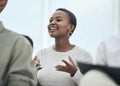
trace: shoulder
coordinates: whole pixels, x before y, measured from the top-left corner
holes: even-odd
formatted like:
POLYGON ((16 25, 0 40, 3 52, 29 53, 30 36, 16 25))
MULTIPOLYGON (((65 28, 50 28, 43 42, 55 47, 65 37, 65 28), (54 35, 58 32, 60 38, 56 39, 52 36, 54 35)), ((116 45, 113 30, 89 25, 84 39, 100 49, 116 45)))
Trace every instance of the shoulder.
POLYGON ((41 49, 38 51, 37 56, 39 56, 44 55, 53 51, 53 46, 49 46, 51 47, 41 49))
POLYGON ((11 56, 13 56, 14 60, 16 58, 23 59, 27 58, 29 59, 28 60, 32 58, 32 48, 28 41, 21 35, 15 32, 8 30, 7 29, 4 36, 6 40, 7 38, 8 43, 9 41, 9 46, 7 47, 11 48, 11 56), (31 58, 28 58, 29 56, 31 58))
POLYGON ((4 39, 4 42, 9 42, 9 44, 12 48, 12 45, 14 47, 18 47, 23 48, 21 47, 29 46, 30 45, 26 39, 21 35, 18 33, 11 30, 5 28, 2 32, 2 34, 1 32, 3 39, 4 37, 3 41, 4 39))
POLYGON ((78 47, 80 46, 75 45, 75 50, 79 52, 79 53, 88 54, 90 53, 85 49, 83 48, 78 47))
POLYGON ((107 48, 111 48, 120 46, 120 35, 113 35, 107 38, 102 41, 101 42, 98 47, 99 48, 105 48, 103 49, 107 48))
POLYGON ((90 53, 85 49, 83 48, 78 47, 80 46, 76 46, 76 49, 80 59, 83 60, 85 61, 83 62, 85 62, 88 63, 86 62, 91 63, 92 61, 92 57, 90 53))
POLYGON ((76 51, 81 54, 86 55, 90 55, 90 54, 86 49, 82 48, 80 48, 80 47, 76 45, 75 48, 76 51))
POLYGON ((5 38, 8 39, 10 39, 12 41, 19 41, 26 42, 26 40, 23 36, 16 32, 6 29, 5 29, 3 33, 5 38))

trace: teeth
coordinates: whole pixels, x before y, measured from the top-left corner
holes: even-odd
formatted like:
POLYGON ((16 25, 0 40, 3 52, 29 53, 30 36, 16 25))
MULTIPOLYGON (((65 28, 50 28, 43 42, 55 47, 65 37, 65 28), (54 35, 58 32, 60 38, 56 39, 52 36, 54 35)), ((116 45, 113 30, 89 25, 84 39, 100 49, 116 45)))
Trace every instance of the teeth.
POLYGON ((49 29, 54 30, 57 29, 53 27, 49 29))

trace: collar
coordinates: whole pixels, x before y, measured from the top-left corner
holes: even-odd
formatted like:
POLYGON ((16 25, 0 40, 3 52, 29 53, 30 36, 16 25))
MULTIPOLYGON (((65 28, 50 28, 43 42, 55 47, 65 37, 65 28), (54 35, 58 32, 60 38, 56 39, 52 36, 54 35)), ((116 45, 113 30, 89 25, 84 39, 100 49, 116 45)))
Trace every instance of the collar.
POLYGON ((0 22, 0 33, 4 28, 4 27, 1 21, 0 22))

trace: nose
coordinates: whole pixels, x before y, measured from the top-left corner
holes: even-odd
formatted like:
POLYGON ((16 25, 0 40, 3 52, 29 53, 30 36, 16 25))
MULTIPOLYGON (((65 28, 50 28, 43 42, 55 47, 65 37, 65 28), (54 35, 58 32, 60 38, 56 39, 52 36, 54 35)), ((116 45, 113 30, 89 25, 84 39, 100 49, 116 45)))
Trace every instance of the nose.
POLYGON ((48 25, 48 29, 56 24, 56 22, 57 21, 53 20, 51 21, 50 21, 48 25))
POLYGON ((53 20, 49 23, 51 24, 55 24, 56 23, 55 20, 53 20))

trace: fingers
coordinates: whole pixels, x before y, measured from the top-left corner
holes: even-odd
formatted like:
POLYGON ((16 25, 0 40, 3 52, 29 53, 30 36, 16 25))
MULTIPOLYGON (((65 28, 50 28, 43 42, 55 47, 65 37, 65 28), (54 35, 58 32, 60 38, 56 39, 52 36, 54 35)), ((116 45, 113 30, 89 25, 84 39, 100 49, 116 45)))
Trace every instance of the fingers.
POLYGON ((64 62, 68 67, 69 63, 67 61, 63 60, 61 61, 64 62))
POLYGON ((33 60, 36 61, 38 59, 36 55, 33 60))
POLYGON ((35 56, 33 60, 37 70, 43 69, 42 68, 40 62, 37 56, 35 56))
POLYGON ((64 60, 61 61, 66 64, 64 65, 59 65, 55 66, 56 70, 59 71, 69 72, 69 67, 72 65, 70 63, 64 60))
POLYGON ((55 66, 55 67, 57 71, 62 71, 67 72, 68 70, 69 69, 65 66, 61 65, 59 65, 55 66))
POLYGON ((35 68, 37 68, 37 70, 39 70, 43 68, 40 66, 35 68))
POLYGON ((63 62, 67 65, 69 66, 71 63, 71 65, 75 65, 71 57, 69 55, 68 58, 69 62, 68 62, 64 60, 61 61, 63 62))
POLYGON ((57 71, 61 71, 62 69, 62 65, 59 65, 55 66, 55 67, 57 71))
POLYGON ((73 65, 75 65, 71 57, 69 56, 68 58, 70 63, 73 65))

